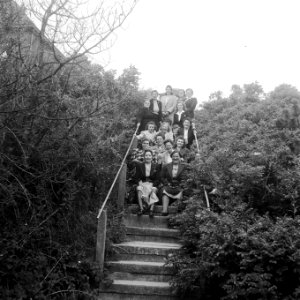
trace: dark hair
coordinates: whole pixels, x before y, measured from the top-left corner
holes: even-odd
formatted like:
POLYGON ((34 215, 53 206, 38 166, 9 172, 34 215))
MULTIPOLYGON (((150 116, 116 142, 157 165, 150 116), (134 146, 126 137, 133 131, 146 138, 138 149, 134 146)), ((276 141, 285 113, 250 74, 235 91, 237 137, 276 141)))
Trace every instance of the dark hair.
POLYGON ((163 134, 159 133, 157 134, 155 139, 157 139, 158 136, 159 138, 159 136, 163 138, 164 140, 164 138, 163 134))
POLYGON ((144 156, 145 158, 145 154, 148 152, 151 153, 152 157, 153 155, 153 154, 152 150, 148 149, 147 148, 144 152, 144 156))
POLYGON ((176 139, 176 143, 177 145, 177 141, 180 140, 178 139, 183 140, 185 146, 185 141, 183 136, 178 136, 176 139))
POLYGON ((174 143, 173 144, 172 140, 168 139, 164 141, 164 145, 166 145, 167 142, 168 144, 168 142, 172 144, 173 147, 174 143))
POLYGON ((150 144, 150 140, 148 138, 144 138, 141 142, 142 142, 142 144, 146 141, 148 141, 150 144))
POLYGON ((173 89, 171 85, 167 85, 165 89, 170 88, 171 90, 171 94, 173 94, 173 89))
POLYGON ((147 131, 149 126, 150 125, 154 125, 154 129, 156 130, 156 126, 155 122, 151 121, 149 121, 146 125, 147 131))
POLYGON ((172 128, 172 129, 179 128, 181 127, 177 124, 174 124, 172 128))
POLYGON ((185 121, 189 121, 190 124, 192 124, 192 122, 190 118, 186 118, 183 120, 183 124, 185 121))
POLYGON ((171 159, 173 156, 173 155, 177 153, 179 156, 179 157, 183 157, 182 156, 178 150, 174 150, 170 155, 171 159))

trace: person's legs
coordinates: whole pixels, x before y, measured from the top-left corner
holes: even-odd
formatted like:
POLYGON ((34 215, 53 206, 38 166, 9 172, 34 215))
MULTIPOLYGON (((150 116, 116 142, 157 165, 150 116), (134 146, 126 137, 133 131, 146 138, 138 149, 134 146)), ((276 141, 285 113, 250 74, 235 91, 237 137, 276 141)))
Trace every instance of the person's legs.
POLYGON ((149 217, 152 218, 154 217, 154 211, 153 213, 154 209, 154 204, 152 204, 151 206, 150 204, 149 217))
POLYGON ((163 206, 163 210, 162 213, 166 215, 168 214, 169 198, 168 196, 164 195, 162 197, 163 206))
POLYGON ((140 216, 143 212, 143 204, 142 195, 142 191, 138 190, 137 192, 138 200, 138 204, 140 209, 138 213, 140 216))

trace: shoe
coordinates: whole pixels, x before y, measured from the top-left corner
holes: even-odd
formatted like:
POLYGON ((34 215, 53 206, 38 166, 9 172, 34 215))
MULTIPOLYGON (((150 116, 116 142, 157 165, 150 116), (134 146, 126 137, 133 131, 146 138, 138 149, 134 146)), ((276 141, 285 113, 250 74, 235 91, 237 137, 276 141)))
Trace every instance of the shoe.
POLYGON ((154 212, 153 211, 149 211, 149 216, 150 218, 154 218, 154 212))
POLYGON ((137 213, 138 217, 139 216, 143 215, 144 211, 140 209, 137 213))
POLYGON ((163 211, 162 216, 168 216, 170 214, 168 212, 164 212, 163 211))

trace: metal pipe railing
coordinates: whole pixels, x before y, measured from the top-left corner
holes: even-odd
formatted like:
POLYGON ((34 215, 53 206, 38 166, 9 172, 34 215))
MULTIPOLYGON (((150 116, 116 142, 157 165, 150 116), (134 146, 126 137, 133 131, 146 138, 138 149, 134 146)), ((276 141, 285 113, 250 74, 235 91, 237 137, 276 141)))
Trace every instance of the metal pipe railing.
POLYGON ((118 178, 124 164, 128 155, 134 140, 136 138, 136 134, 140 125, 139 123, 138 123, 134 134, 132 138, 126 153, 123 159, 119 169, 110 188, 106 197, 100 209, 99 210, 97 217, 99 219, 104 208, 107 202, 115 184, 118 178))
MULTIPOLYGON (((198 155, 200 152, 199 143, 197 138, 197 134, 195 126, 193 126, 193 131, 195 138, 197 149, 198 155)), ((208 195, 204 185, 203 186, 204 192, 206 203, 207 208, 210 212, 210 205, 208 195)))

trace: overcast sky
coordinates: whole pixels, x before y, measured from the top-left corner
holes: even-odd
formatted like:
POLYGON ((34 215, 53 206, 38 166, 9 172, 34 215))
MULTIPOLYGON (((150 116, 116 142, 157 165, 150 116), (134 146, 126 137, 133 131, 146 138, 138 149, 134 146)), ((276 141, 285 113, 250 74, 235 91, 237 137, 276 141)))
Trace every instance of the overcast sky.
MULTIPOLYGON (((300 21, 300 0, 175 0, 140 0, 133 13, 126 22, 124 26, 117 34, 117 39, 107 58, 109 63, 106 67, 120 72, 131 64, 137 67, 141 74, 140 88, 149 88, 158 89, 161 93, 167 84, 180 88, 192 87, 198 99, 202 101, 207 100, 210 93, 220 90, 228 95, 231 85, 249 83, 257 81, 263 86, 264 90, 268 92, 281 83, 287 83, 295 86, 300 89, 299 77, 298 73, 300 69, 300 41, 299 37, 300 21)), ((97 57, 99 61, 104 58, 97 57)))

